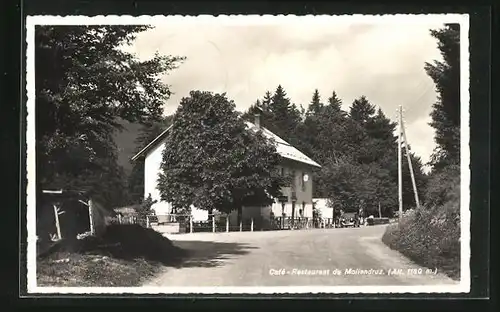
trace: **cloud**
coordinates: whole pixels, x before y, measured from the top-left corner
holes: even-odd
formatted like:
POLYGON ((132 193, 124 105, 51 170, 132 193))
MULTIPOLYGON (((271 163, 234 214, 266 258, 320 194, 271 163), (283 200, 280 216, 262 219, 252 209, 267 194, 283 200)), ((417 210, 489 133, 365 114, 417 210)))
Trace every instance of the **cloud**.
POLYGON ((429 144, 428 140, 430 139, 433 140, 434 130, 428 125, 431 120, 431 117, 425 117, 408 124, 405 123, 405 131, 407 136, 408 144, 410 145, 411 151, 421 158, 423 165, 427 164, 430 160, 430 156, 432 153, 434 148, 434 144, 429 144))
POLYGON ((150 58, 156 50, 162 54, 187 56, 187 61, 163 78, 175 94, 166 102, 165 111, 168 115, 174 112, 181 98, 187 96, 191 90, 197 89, 216 92, 226 92, 229 98, 235 101, 238 110, 244 111, 268 90, 272 91, 281 83, 293 103, 307 106, 316 87, 325 101, 334 90, 343 101, 343 106, 346 110, 355 98, 365 95, 371 103, 381 108, 388 117, 395 120, 397 107, 402 104, 405 109, 405 117, 408 138, 416 153, 424 159, 428 158, 434 147, 433 138, 433 129, 427 124, 431 106, 436 100, 435 86, 424 70, 424 64, 440 58, 436 40, 430 36, 430 29, 442 28, 441 24, 341 24, 305 23, 282 25, 224 25, 196 23, 165 23, 157 25, 155 29, 139 34, 134 44, 127 48, 141 58, 150 58))

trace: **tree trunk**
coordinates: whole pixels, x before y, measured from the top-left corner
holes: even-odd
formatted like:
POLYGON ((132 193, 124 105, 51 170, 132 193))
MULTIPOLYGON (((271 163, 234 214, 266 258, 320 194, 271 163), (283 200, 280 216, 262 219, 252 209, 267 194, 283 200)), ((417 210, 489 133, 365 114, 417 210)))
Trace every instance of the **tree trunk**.
POLYGON ((209 221, 213 221, 214 219, 213 210, 211 207, 208 211, 208 217, 209 221))

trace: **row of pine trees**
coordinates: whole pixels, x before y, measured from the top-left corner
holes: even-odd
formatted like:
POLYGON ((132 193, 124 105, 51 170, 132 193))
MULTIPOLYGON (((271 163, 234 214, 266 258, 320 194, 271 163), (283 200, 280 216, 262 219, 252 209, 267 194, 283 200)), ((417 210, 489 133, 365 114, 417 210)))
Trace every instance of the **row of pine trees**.
MULTIPOLYGON (((334 208, 346 211, 362 208, 369 213, 377 212, 379 204, 383 215, 390 215, 397 206, 397 138, 395 134, 396 124, 389 119, 381 109, 371 104, 365 96, 361 96, 352 103, 347 110, 343 109, 342 101, 334 91, 326 101, 323 101, 318 90, 314 91, 307 109, 293 104, 280 84, 273 93, 268 92, 244 113, 243 117, 251 121, 258 107, 262 112, 262 124, 267 128, 319 163, 322 167, 313 171, 313 197, 318 198, 328 198, 334 208)), ((406 163, 404 167, 404 201, 408 208, 415 205, 409 169, 406 163)), ((421 191, 425 186, 426 175, 423 170, 423 165, 419 157, 411 153, 417 184, 421 191)))

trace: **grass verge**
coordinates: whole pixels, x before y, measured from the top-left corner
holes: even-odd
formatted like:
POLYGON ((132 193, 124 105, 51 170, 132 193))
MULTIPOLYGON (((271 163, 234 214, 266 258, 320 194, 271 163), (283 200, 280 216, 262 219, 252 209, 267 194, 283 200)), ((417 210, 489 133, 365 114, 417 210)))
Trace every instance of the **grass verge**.
POLYGON ((154 230, 144 228, 138 225, 111 225, 107 229, 105 234, 101 238, 89 237, 81 240, 63 241, 54 248, 51 252, 40 257, 37 261, 37 281, 39 286, 109 287, 113 286, 117 287, 138 286, 162 270, 163 266, 174 265, 180 261, 185 254, 183 250, 174 246, 170 240, 154 230))
POLYGON ((403 216, 401 224, 393 224, 388 226, 382 238, 383 242, 392 249, 397 250, 418 264, 433 269, 437 269, 451 278, 455 280, 460 280, 460 224, 459 203, 457 197, 454 197, 442 206, 431 209, 423 209, 406 214, 403 216))

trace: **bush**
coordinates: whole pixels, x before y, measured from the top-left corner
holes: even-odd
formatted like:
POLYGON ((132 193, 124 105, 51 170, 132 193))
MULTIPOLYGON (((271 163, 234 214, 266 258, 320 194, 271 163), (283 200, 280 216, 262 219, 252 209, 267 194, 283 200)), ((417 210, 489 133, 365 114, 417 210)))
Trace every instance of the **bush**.
POLYGON ((153 214, 152 206, 156 203, 157 203, 157 200, 153 200, 151 194, 149 194, 147 198, 143 199, 142 203, 141 204, 137 206, 136 211, 139 217, 144 219, 149 215, 153 214))
POLYGON ((424 204, 426 207, 433 208, 437 207, 442 206, 448 201, 452 200, 454 195, 457 195, 454 192, 456 186, 460 185, 460 168, 457 166, 450 166, 443 169, 438 172, 431 174, 424 196, 424 204))
MULTIPOLYGON (((450 187, 445 185, 441 187, 439 192, 433 193, 439 195, 433 198, 436 202, 443 200, 439 206, 433 206, 412 211, 404 214, 401 223, 389 226, 384 234, 382 241, 391 248, 397 250, 417 263, 432 269, 436 268, 452 278, 457 279, 460 277, 460 184, 455 184, 450 187)), ((456 182, 456 179, 448 180, 448 184, 456 182)))
POLYGON ((174 264, 185 254, 183 250, 173 245, 171 241, 160 233, 152 229, 145 228, 137 224, 112 224, 107 227, 105 233, 100 237, 87 237, 82 240, 63 242, 53 252, 67 252, 85 254, 97 254, 104 255, 119 259, 131 260, 142 259, 161 263, 165 265, 174 264))

